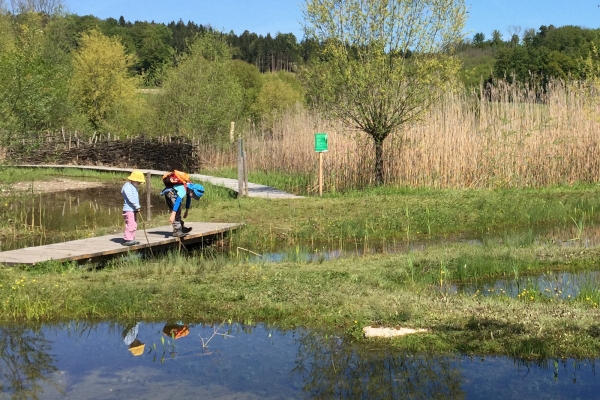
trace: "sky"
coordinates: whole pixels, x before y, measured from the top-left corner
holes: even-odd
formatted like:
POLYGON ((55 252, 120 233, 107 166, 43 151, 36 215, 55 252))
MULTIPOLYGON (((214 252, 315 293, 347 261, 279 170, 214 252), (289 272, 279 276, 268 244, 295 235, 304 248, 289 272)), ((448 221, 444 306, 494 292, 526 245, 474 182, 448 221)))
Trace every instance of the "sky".
MULTIPOLYGON (((80 15, 93 15, 102 19, 110 17, 117 19, 122 15, 128 21, 151 21, 167 23, 181 19, 185 22, 192 21, 198 24, 209 25, 218 30, 226 32, 233 31, 239 36, 245 30, 262 35, 269 33, 274 36, 279 32, 295 34, 299 41, 302 37, 302 12, 303 0, 63 0, 69 12, 80 15)), ((521 36, 526 29, 533 28, 537 30, 540 26, 553 24, 557 27, 567 25, 575 25, 587 28, 600 28, 600 0, 465 0, 470 14, 464 31, 470 39, 476 32, 483 32, 488 40, 493 30, 499 30, 507 41, 515 31, 521 36)))

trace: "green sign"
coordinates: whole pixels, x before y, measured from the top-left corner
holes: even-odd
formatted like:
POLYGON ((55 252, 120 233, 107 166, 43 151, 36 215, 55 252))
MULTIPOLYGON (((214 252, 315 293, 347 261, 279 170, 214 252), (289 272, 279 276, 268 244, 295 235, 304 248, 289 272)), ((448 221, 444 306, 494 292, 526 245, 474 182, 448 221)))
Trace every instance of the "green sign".
POLYGON ((318 152, 324 152, 328 151, 328 137, 326 133, 316 133, 315 136, 315 151, 318 152))

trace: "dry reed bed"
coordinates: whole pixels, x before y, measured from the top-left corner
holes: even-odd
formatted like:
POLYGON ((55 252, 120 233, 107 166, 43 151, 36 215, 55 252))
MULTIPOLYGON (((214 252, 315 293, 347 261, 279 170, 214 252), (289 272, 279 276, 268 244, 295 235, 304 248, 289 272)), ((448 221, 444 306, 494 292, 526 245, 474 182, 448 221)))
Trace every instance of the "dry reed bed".
MULTIPOLYGON (((546 92, 531 90, 503 83, 497 85, 485 94, 449 94, 419 121, 391 135, 385 141, 384 162, 386 182, 392 184, 446 188, 538 187, 553 184, 566 184, 595 181, 600 169, 598 138, 600 119, 596 116, 600 102, 592 87, 586 84, 553 82, 546 92)), ((373 183, 374 151, 372 140, 362 132, 345 129, 339 124, 331 123, 308 111, 297 110, 282 118, 271 132, 245 133, 246 147, 250 169, 308 174, 317 179, 318 156, 314 151, 314 132, 325 132, 329 134, 329 152, 324 155, 325 190, 340 190, 363 187, 373 183)), ((203 156, 207 162, 217 167, 235 165, 237 150, 223 151, 204 149, 203 156)))

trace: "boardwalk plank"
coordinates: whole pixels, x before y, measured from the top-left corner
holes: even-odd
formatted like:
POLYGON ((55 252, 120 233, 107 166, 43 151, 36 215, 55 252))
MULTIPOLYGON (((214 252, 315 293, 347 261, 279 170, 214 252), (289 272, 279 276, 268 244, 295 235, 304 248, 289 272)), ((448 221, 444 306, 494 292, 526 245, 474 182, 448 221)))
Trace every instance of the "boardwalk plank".
MULTIPOLYGON (((122 245, 122 234, 116 234, 82 239, 72 241, 0 252, 0 264, 11 265, 17 265, 21 264, 32 265, 46 261, 72 261, 85 260, 108 256, 131 251, 170 245, 177 246, 180 240, 172 237, 172 226, 146 228, 147 240, 143 230, 136 231, 136 239, 141 243, 137 246, 127 247, 122 245)), ((183 239, 182 244, 197 242, 206 237, 229 232, 239 228, 242 224, 230 223, 202 223, 189 222, 185 225, 194 229, 183 239)))

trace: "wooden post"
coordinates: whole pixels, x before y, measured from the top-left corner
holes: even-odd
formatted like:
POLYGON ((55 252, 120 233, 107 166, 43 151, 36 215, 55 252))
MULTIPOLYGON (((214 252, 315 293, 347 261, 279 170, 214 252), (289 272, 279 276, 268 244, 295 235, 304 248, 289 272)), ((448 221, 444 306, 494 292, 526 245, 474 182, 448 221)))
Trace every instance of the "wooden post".
POLYGON ((151 209, 151 176, 152 176, 151 172, 147 172, 146 175, 146 206, 147 212, 146 221, 150 221, 152 216, 151 209))
POLYGON ((323 182, 323 152, 319 152, 319 196, 322 196, 323 182))
POLYGON ((238 142, 238 194, 238 198, 243 197, 244 191, 244 171, 243 148, 243 139, 239 139, 238 142))
POLYGON ((243 153, 243 165, 244 185, 244 191, 246 196, 248 196, 249 195, 248 190, 248 170, 247 159, 247 155, 244 148, 243 153))

